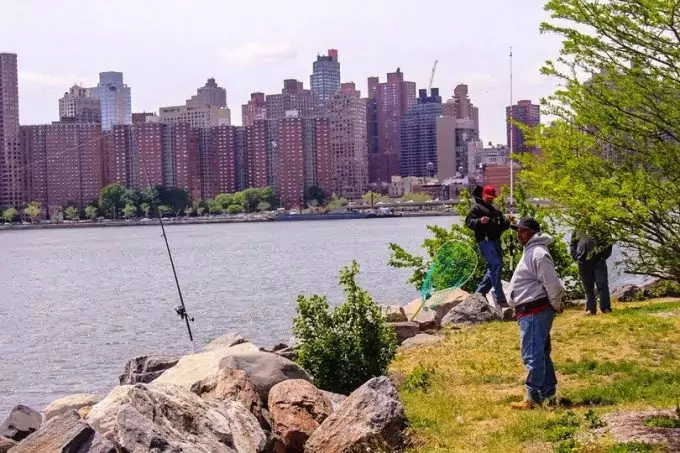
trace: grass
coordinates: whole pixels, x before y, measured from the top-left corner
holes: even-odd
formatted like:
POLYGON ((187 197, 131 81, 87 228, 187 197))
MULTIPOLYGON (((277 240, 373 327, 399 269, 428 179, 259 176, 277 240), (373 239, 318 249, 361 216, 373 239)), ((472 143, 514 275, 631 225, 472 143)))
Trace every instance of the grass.
POLYGON ((594 453, 661 452, 664 448, 635 443, 617 444, 609 436, 588 436, 589 431, 603 426, 602 417, 609 412, 622 409, 674 408, 680 397, 680 316, 659 316, 680 310, 680 302, 657 302, 652 301, 615 305, 613 314, 584 317, 578 309, 570 310, 556 318, 552 332, 553 356, 558 376, 558 395, 566 405, 523 412, 510 410, 509 403, 523 399, 525 373, 520 359, 517 323, 494 323, 447 332, 445 341, 440 344, 409 349, 399 353, 391 369, 406 376, 401 390, 413 442, 410 453, 464 452, 590 452, 594 453))

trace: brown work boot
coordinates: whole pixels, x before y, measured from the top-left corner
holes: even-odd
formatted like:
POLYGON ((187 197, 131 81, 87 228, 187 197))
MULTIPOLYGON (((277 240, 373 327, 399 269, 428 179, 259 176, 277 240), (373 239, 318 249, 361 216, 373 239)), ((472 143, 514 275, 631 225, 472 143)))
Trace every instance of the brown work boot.
POLYGON ((518 402, 514 402, 510 405, 512 409, 521 410, 528 410, 533 409, 538 406, 537 405, 537 404, 530 400, 523 400, 525 401, 518 402))

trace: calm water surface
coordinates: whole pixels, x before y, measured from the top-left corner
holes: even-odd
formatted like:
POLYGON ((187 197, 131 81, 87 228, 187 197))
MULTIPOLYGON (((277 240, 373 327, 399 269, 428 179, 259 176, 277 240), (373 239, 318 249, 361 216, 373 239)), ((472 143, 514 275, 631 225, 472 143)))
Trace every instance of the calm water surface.
MULTIPOLYGON (((39 410, 56 398, 76 392, 106 393, 115 385, 126 361, 135 355, 187 353, 191 350, 184 324, 174 311, 179 301, 159 226, 133 227, 18 231, 0 231, 0 319, 4 320, 0 333, 0 420, 14 404, 26 404, 39 410)), ((460 219, 455 217, 416 218, 171 226, 167 230, 187 308, 196 321, 192 325, 197 347, 224 333, 237 331, 260 346, 290 339, 297 294, 327 294, 333 304, 343 300, 337 282, 339 270, 356 257, 361 267, 360 283, 381 303, 402 303, 417 297, 415 289, 406 283, 410 272, 388 267, 388 242, 396 242, 416 252, 427 235, 426 224, 448 225, 460 219)))

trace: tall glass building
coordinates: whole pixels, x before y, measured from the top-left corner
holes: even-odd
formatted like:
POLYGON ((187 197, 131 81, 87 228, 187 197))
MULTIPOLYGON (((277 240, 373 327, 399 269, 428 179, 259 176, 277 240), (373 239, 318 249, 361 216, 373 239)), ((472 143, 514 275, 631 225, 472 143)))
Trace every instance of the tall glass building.
POLYGON ((90 96, 98 98, 101 105, 101 118, 102 130, 111 130, 115 124, 132 124, 131 99, 131 89, 123 82, 123 73, 119 72, 102 72, 99 76, 99 83, 97 87, 89 89, 90 96))
POLYGON ((312 96, 316 98, 324 104, 332 99, 335 94, 340 90, 341 83, 340 68, 340 64, 338 58, 338 52, 334 49, 330 49, 327 56, 319 55, 313 65, 313 72, 310 78, 310 83, 312 96))
POLYGON ((429 97, 426 89, 420 89, 417 104, 407 111, 402 118, 400 126, 401 148, 401 177, 431 177, 437 174, 438 170, 437 151, 437 118, 442 115, 443 108, 442 101, 438 88, 432 88, 429 97))

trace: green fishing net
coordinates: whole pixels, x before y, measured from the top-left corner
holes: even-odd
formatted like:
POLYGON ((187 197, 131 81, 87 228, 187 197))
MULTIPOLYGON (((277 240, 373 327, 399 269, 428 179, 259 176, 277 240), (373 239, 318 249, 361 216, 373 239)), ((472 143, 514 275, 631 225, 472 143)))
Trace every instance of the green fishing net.
POLYGON ((426 310, 435 309, 445 301, 448 294, 462 287, 475 273, 478 260, 477 254, 471 246, 464 242, 451 240, 443 244, 433 258, 420 290, 423 303, 420 308, 426 310))

